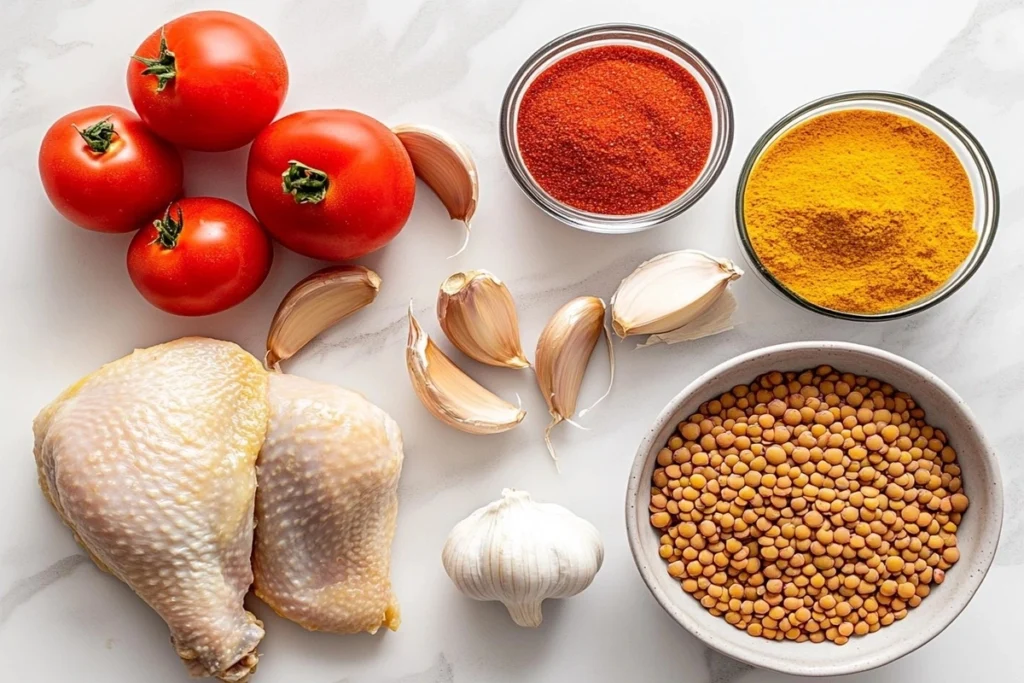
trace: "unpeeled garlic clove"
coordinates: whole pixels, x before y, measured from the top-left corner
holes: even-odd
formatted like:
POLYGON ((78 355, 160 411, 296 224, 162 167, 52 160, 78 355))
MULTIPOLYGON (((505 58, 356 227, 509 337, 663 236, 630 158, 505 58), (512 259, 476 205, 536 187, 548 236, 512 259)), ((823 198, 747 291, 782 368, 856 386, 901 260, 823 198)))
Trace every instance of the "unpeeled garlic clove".
POLYGON ((535 371, 541 392, 545 399, 552 419, 545 431, 545 443, 553 459, 557 459, 550 435, 553 428, 563 421, 572 422, 584 374, 594 349, 603 330, 607 340, 610 371, 609 388, 588 410, 594 407, 609 394, 614 380, 614 354, 610 333, 604 323, 606 305, 602 299, 591 296, 581 296, 572 300, 559 309, 548 322, 538 340, 535 359, 535 371))
POLYGON ((621 282, 612 300, 612 323, 616 334, 623 338, 631 335, 667 333, 694 322, 722 296, 730 282, 742 276, 743 272, 730 260, 711 256, 703 252, 694 250, 684 250, 663 254, 643 263, 621 282))
POLYGON ((475 163, 467 148, 447 134, 434 128, 419 125, 403 124, 391 129, 404 145, 411 159, 415 172, 437 195, 448 211, 451 219, 462 221, 466 231, 465 241, 455 256, 462 252, 468 244, 470 233, 470 222, 475 212, 478 200, 479 188, 478 174, 475 163))
POLYGON ((510 430, 520 423, 526 415, 524 410, 505 401, 480 385, 462 371, 440 350, 423 330, 414 316, 411 301, 408 314, 409 322, 409 335, 407 349, 407 366, 414 389, 424 406, 439 420, 457 429, 472 434, 493 434, 510 430))
POLYGON ((474 360, 497 367, 526 368, 530 365, 522 350, 517 314, 511 293, 502 281, 486 270, 472 270, 453 274, 442 283, 437 300, 437 315, 441 328, 454 346, 474 360))
POLYGON ((344 265, 324 268, 301 280, 284 297, 273 318, 268 335, 265 362, 268 368, 277 368, 280 362, 291 357, 320 333, 373 302, 378 294, 381 280, 377 273, 362 266, 344 265))

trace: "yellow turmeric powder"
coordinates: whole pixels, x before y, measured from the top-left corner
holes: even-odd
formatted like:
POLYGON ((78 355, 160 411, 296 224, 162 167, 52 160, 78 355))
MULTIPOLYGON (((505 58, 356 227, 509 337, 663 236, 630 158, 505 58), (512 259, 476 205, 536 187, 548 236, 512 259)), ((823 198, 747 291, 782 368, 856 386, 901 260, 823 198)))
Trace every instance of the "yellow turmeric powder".
POLYGON ((938 289, 968 257, 975 244, 973 192, 966 171, 949 145, 927 128, 903 116, 875 110, 843 110, 820 115, 792 129, 768 148, 751 173, 742 199, 750 244, 765 268, 790 291, 819 306, 848 313, 878 313, 900 308, 938 289))

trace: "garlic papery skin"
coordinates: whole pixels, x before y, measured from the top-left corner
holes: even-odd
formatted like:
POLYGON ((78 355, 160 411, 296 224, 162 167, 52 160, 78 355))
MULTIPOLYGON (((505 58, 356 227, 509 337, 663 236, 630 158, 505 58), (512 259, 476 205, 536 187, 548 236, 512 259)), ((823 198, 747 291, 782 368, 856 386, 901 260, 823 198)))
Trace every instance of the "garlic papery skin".
POLYGON ((738 307, 737 302, 731 291, 727 290, 694 321, 669 332, 649 335, 642 344, 638 344, 636 348, 643 348, 660 344, 672 344, 694 340, 731 330, 734 326, 733 317, 738 307))
POLYGON ((442 552, 442 562, 447 573, 457 588, 470 598, 483 601, 498 601, 504 604, 513 620, 519 626, 533 628, 542 624, 542 602, 546 599, 566 598, 578 594, 590 585, 603 562, 604 550, 599 533, 593 525, 561 506, 534 502, 527 492, 504 488, 502 498, 475 511, 451 530, 442 552))
POLYGON ((423 125, 403 124, 391 129, 402 143, 410 157, 415 172, 436 194, 447 209, 451 219, 462 221, 466 231, 465 240, 461 248, 451 256, 456 256, 466 248, 470 235, 470 222, 477 207, 479 192, 478 174, 475 163, 468 149, 449 135, 437 129, 423 125))
POLYGON ((472 270, 453 274, 442 283, 437 300, 437 315, 440 326, 453 345, 472 359, 494 366, 520 369, 531 366, 522 351, 517 313, 511 293, 503 282, 486 270, 472 270))
POLYGON ((408 314, 409 332, 407 350, 407 367, 415 392, 423 404, 434 417, 448 425, 471 434, 491 434, 503 432, 516 427, 523 419, 526 413, 522 409, 505 401, 480 385, 458 368, 436 345, 423 330, 414 316, 411 301, 408 314))
POLYGON ((281 302, 272 320, 268 334, 265 362, 268 368, 279 369, 280 362, 289 359, 320 333, 373 302, 379 293, 381 279, 376 272, 361 266, 344 265, 324 268, 303 279, 289 290, 281 302))
POLYGON ((560 308, 547 323, 538 340, 535 358, 535 371, 539 387, 545 400, 552 419, 545 431, 545 443, 553 459, 557 459, 550 437, 552 429, 563 421, 570 421, 576 410, 577 401, 585 372, 594 349, 603 331, 606 337, 609 358, 610 376, 608 389, 595 405, 609 394, 614 380, 614 354, 610 333, 604 323, 606 305, 602 299, 591 296, 581 296, 572 300, 560 308))
POLYGON ((661 255, 641 264, 634 272, 622 280, 612 300, 612 324, 616 334, 623 338, 632 335, 665 333, 680 328, 695 320, 708 310, 725 291, 730 282, 742 276, 743 271, 728 259, 714 257, 697 250, 682 250, 661 255))

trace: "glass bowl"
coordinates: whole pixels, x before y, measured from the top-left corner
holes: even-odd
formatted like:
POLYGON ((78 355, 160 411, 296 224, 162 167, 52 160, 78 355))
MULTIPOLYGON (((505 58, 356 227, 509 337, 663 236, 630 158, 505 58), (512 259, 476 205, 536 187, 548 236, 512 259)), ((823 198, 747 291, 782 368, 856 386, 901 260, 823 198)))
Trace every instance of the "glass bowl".
POLYGON ((501 145, 506 162, 514 178, 528 197, 546 213, 574 227, 591 232, 619 234, 645 230, 679 215, 702 197, 717 179, 725 164, 731 148, 734 128, 732 105, 724 84, 718 74, 699 52, 683 41, 665 32, 644 26, 625 24, 604 24, 579 29, 552 40, 528 58, 509 84, 503 100, 500 119, 501 145), (579 51, 605 45, 625 45, 654 51, 672 59, 686 69, 702 87, 711 112, 712 124, 712 141, 709 156, 695 182, 673 201, 652 211, 629 215, 612 215, 587 212, 568 205, 556 199, 543 190, 530 173, 519 150, 517 135, 517 124, 519 108, 524 94, 536 77, 560 59, 579 51))
POLYGON ((809 310, 835 318, 858 321, 880 321, 897 319, 928 309, 946 299, 970 279, 980 266, 990 249, 996 232, 999 213, 999 198, 996 178, 989 159, 978 141, 965 127, 943 111, 925 102, 903 94, 878 91, 855 91, 828 96, 811 102, 788 114, 770 128, 754 145, 741 172, 736 195, 736 219, 740 243, 748 261, 756 272, 784 297, 809 310), (888 112, 906 117, 928 128, 948 144, 962 164, 971 184, 975 206, 973 226, 978 238, 970 255, 942 286, 929 294, 899 308, 879 313, 852 313, 826 308, 807 300, 790 290, 763 265, 750 242, 744 214, 744 193, 752 171, 766 150, 777 140, 795 127, 819 115, 836 111, 865 109, 888 112))

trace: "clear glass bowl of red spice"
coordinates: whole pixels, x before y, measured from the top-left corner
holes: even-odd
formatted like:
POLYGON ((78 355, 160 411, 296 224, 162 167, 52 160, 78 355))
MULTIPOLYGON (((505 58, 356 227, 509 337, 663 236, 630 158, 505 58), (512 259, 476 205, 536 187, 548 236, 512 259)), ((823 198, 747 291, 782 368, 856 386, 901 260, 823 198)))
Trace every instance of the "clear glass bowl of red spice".
POLYGON ((512 175, 529 198, 548 214, 579 229, 603 233, 628 233, 646 229, 680 215, 702 197, 720 175, 732 147, 733 113, 729 95, 719 75, 697 50, 672 35, 650 27, 624 24, 606 24, 579 29, 553 40, 531 56, 515 75, 504 96, 500 125, 502 150, 512 175))

